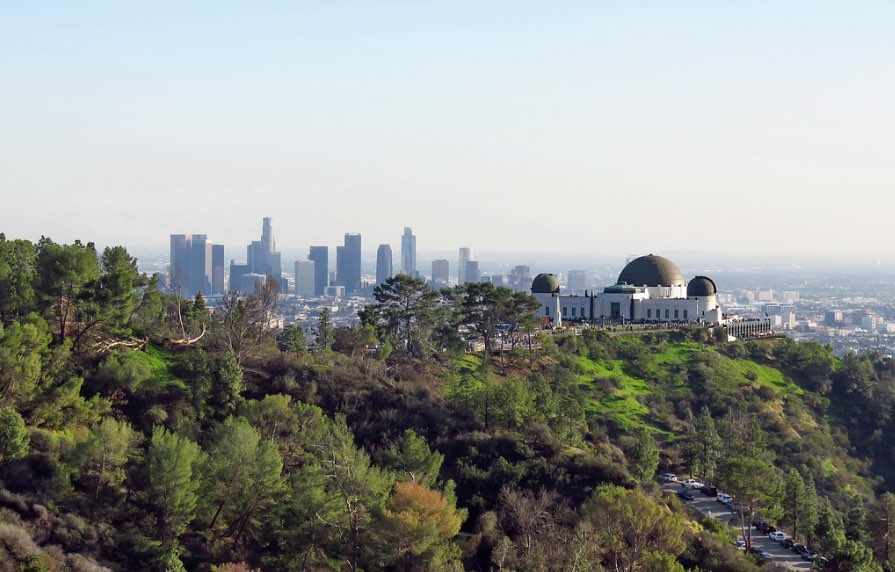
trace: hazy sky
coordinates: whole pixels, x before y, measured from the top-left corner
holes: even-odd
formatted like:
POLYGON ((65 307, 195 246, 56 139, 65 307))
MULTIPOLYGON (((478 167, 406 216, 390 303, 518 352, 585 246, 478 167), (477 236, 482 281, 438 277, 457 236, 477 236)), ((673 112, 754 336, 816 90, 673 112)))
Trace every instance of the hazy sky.
POLYGON ((29 1, 0 3, 0 231, 15 237, 89 240, 165 250, 169 233, 206 233, 238 258, 246 242, 260 235, 261 216, 274 216, 279 245, 303 250, 309 244, 339 244, 345 231, 363 232, 365 251, 384 241, 399 249, 402 226, 414 226, 420 252, 470 245, 479 253, 526 251, 614 254, 683 252, 745 255, 892 256, 895 177, 895 2, 595 2, 457 1, 109 2, 29 1))

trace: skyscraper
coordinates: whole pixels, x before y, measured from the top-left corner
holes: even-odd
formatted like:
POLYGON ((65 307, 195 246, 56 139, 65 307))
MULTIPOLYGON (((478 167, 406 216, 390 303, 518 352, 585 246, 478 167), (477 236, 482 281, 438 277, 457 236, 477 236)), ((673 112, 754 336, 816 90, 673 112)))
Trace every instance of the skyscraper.
POLYGON ((393 270, 392 251, 390 245, 386 244, 380 244, 377 251, 376 274, 376 284, 378 285, 383 283, 393 275, 393 270))
POLYGON ((361 286, 361 235, 354 233, 346 233, 344 239, 344 245, 337 247, 337 280, 345 289, 347 293, 357 292, 361 286))
POLYGON ((187 235, 183 234, 171 234, 170 239, 170 264, 169 287, 180 296, 184 298, 192 298, 198 293, 208 296, 212 294, 223 292, 223 246, 209 243, 206 235, 202 234, 187 235), (220 257, 219 264, 219 285, 215 279, 214 252, 220 257), (215 286, 220 286, 220 290, 216 290, 215 286))
POLYGON ((478 261, 472 260, 468 260, 466 263, 466 271, 465 282, 472 282, 470 283, 480 282, 482 279, 478 261))
POLYGON ((469 247, 460 247, 459 252, 458 279, 458 284, 462 284, 466 282, 474 281, 476 280, 470 280, 467 275, 467 263, 474 259, 473 249, 469 247))
POLYGON ((314 262, 314 271, 315 275, 314 282, 314 296, 323 296, 325 292, 325 288, 329 285, 328 254, 328 246, 310 246, 308 259, 314 262))
POLYGON ((439 288, 447 286, 449 281, 449 261, 444 259, 432 260, 432 283, 433 287, 439 288))
POLYGON ((190 258, 190 252, 189 241, 185 234, 172 234, 170 237, 170 245, 169 286, 172 290, 183 292, 188 286, 188 282, 190 258))
POLYGON ((510 285, 515 291, 526 292, 530 289, 532 281, 530 267, 525 265, 516 265, 513 269, 510 275, 510 285))
POLYGON ((264 217, 263 222, 261 240, 250 243, 247 247, 247 263, 250 273, 265 276, 270 276, 276 278, 280 285, 280 292, 286 292, 286 283, 282 276, 281 255, 276 249, 276 245, 273 234, 272 217, 264 217))
POLYGON ((401 273, 408 275, 412 277, 417 277, 416 238, 410 227, 405 227, 401 242, 401 273))
POLYGON ((310 260, 297 260, 295 263, 295 295, 302 297, 311 297, 315 296, 316 283, 315 278, 316 265, 314 261, 310 260))
POLYGON ((212 248, 211 294, 225 294, 224 277, 225 257, 224 246, 215 244, 212 248))

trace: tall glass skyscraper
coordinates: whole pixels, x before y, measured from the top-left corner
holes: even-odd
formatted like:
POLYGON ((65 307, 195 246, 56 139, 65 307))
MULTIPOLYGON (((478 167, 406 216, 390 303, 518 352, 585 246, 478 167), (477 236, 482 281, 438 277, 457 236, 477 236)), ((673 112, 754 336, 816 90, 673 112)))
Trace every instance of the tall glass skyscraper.
POLYGON ((389 244, 380 244, 377 251, 376 274, 376 281, 377 285, 384 283, 389 278, 393 275, 393 269, 392 250, 389 244))
POLYGON ((337 281, 345 287, 346 292, 350 293, 360 291, 361 283, 361 234, 351 233, 346 233, 344 239, 344 246, 337 246, 337 281))
POLYGON ((418 277, 417 268, 416 243, 416 238, 410 227, 405 227, 401 242, 401 273, 414 277, 418 277))
POLYGON ((314 296, 323 296, 325 292, 325 288, 329 285, 328 251, 328 246, 311 246, 309 250, 308 260, 314 261, 314 296))

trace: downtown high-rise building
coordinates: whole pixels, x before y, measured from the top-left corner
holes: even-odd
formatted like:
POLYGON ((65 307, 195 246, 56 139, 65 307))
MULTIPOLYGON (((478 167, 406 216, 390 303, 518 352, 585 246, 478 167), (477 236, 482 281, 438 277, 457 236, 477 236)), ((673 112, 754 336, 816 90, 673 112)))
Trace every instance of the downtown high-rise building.
POLYGON ((224 293, 223 273, 224 261, 224 245, 214 245, 209 242, 206 234, 171 234, 170 239, 170 261, 168 282, 171 289, 183 298, 191 298, 200 293, 206 296, 224 293))
POLYGON ((516 265, 510 273, 509 284, 512 289, 519 292, 527 292, 530 290, 532 282, 530 267, 526 265, 516 265))
POLYGON ((416 238, 410 227, 405 227, 401 242, 401 273, 413 277, 418 277, 416 247, 416 238))
POLYGON ((473 249, 469 247, 461 247, 459 250, 458 279, 458 284, 462 284, 466 282, 474 282, 478 281, 469 279, 467 272, 468 263, 473 260, 474 256, 473 249))
POLYGON ((432 276, 431 281, 433 288, 442 288, 447 286, 449 282, 449 261, 445 259, 438 259, 431 262, 432 267, 431 274, 432 276))
POLYGON ((329 285, 329 271, 328 246, 311 246, 309 250, 308 260, 313 261, 315 266, 314 267, 315 276, 314 283, 314 296, 324 296, 326 287, 329 285))
POLYGON ((464 282, 476 283, 482 281, 481 271, 480 270, 478 261, 472 260, 467 260, 465 268, 465 278, 464 282))
POLYGON ((247 246, 247 263, 250 273, 273 277, 281 282, 281 293, 286 291, 282 286, 283 281, 282 276, 281 255, 276 249, 276 245, 273 234, 272 217, 264 217, 263 222, 261 240, 253 242, 247 246))
POLYGON ((383 283, 389 278, 393 276, 393 269, 392 250, 390 245, 386 244, 380 244, 377 250, 376 271, 376 284, 378 285, 383 283))
POLYGON ((344 286, 347 293, 353 293, 361 290, 361 235, 357 233, 346 233, 344 237, 344 246, 337 246, 337 280, 338 284, 344 286))
POLYGON ((295 295, 301 297, 314 297, 316 289, 316 265, 314 261, 310 260, 297 260, 295 263, 295 269, 294 273, 295 277, 295 295))

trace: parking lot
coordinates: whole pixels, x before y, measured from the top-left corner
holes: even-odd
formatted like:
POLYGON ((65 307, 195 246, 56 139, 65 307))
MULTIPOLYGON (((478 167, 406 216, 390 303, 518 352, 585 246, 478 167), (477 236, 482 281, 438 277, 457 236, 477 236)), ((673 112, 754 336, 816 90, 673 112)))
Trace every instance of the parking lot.
MULTIPOLYGON (((811 570, 811 563, 801 558, 801 556, 773 541, 752 527, 752 544, 764 550, 773 556, 775 563, 782 563, 794 570, 811 570)), ((706 517, 713 518, 721 522, 735 524, 737 529, 741 531, 739 514, 733 512, 724 505, 718 502, 715 497, 709 497, 698 490, 692 491, 696 499, 684 503, 693 507, 706 517)), ((663 485, 663 490, 668 490, 675 493, 685 490, 683 486, 678 483, 668 483, 663 485)))

